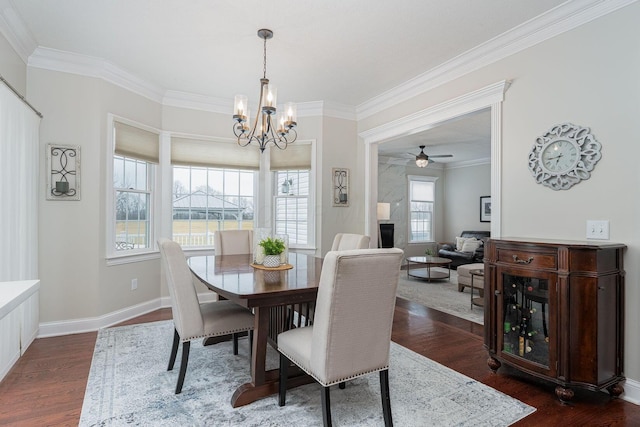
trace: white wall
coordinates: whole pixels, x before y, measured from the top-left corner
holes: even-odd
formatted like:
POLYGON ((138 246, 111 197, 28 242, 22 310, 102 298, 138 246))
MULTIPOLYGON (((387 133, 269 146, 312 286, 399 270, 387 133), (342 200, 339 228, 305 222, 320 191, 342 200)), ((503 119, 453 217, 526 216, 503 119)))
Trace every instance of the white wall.
POLYGON ((7 40, 0 32, 0 74, 17 90, 29 100, 27 92, 26 82, 27 76, 27 69, 26 65, 21 58, 13 49, 7 40))
POLYGON ((626 283, 625 324, 625 375, 637 382, 640 378, 640 338, 634 326, 640 324, 640 311, 635 308, 640 298, 640 266, 636 261, 640 255, 640 228, 635 224, 640 215, 640 177, 637 166, 640 150, 636 123, 640 114, 640 40, 636 24, 640 21, 640 3, 634 3, 617 11, 413 98, 402 104, 360 121, 358 131, 362 132, 505 79, 513 81, 503 101, 501 158, 502 236, 538 237, 585 240, 586 219, 609 219, 611 226, 611 241, 625 243, 628 247, 625 256, 626 283), (590 178, 567 191, 554 191, 535 183, 528 170, 527 163, 528 153, 536 139, 555 124, 569 122, 588 127, 602 144, 602 158, 590 178))
POLYGON ((490 223, 480 222, 480 197, 491 195, 491 164, 449 168, 445 169, 444 192, 444 232, 441 241, 448 242, 455 242, 455 237, 460 235, 462 231, 490 230, 490 223))
POLYGON ((365 233, 364 224, 364 162, 363 157, 358 151, 356 122, 349 120, 327 117, 323 117, 322 132, 319 144, 321 154, 318 166, 318 199, 322 204, 321 219, 321 225, 318 236, 320 243, 318 255, 323 255, 330 250, 334 238, 337 233, 354 233, 361 234, 365 233), (334 207, 332 202, 333 192, 331 172, 333 168, 346 168, 350 170, 348 199, 350 205, 346 207, 334 207))

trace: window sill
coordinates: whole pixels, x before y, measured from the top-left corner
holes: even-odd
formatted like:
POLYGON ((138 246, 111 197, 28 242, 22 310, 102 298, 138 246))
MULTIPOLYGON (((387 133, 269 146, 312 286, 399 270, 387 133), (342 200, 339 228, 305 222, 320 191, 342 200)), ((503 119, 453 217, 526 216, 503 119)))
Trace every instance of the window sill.
POLYGON ((106 266, 112 266, 133 263, 151 260, 160 258, 159 251, 149 251, 141 253, 136 253, 120 254, 107 256, 106 261, 106 266))

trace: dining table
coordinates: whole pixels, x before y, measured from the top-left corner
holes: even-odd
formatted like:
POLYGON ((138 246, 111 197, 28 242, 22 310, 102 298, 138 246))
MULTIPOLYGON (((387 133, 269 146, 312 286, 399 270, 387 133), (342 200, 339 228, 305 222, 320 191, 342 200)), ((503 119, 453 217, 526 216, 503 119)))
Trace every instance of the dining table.
MULTIPOLYGON (((279 369, 266 370, 267 345, 277 347, 277 334, 293 327, 307 326, 312 320, 322 266, 322 259, 311 255, 289 251, 286 263, 276 268, 268 269, 253 263, 253 254, 233 255, 196 255, 188 257, 188 264, 195 277, 221 298, 226 299, 253 311, 255 319, 251 357, 251 381, 241 385, 236 389, 231 398, 231 405, 236 408, 277 393, 279 369)), ((287 385, 288 389, 312 382, 312 378, 291 365, 287 385)))

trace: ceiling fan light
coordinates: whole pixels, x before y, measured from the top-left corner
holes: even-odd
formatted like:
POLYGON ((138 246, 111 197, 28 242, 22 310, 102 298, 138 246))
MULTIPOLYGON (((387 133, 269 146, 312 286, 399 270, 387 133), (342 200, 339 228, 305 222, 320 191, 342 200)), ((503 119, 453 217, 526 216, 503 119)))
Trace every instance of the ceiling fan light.
POLYGON ((417 156, 416 161, 416 165, 421 168, 423 168, 427 166, 429 162, 428 158, 422 158, 419 156, 417 156))

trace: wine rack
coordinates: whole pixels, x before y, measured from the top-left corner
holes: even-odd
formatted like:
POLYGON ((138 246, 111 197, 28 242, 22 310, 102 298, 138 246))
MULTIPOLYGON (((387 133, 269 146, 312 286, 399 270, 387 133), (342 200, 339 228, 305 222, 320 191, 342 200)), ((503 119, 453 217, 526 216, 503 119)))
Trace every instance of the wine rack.
POLYGON ((485 346, 489 353, 488 366, 496 372, 504 363, 527 373, 556 383, 556 395, 564 404, 573 398, 576 387, 597 391, 607 390, 614 398, 624 391, 620 383, 623 379, 623 329, 624 285, 623 252, 626 247, 622 244, 511 238, 489 239, 485 248, 485 346))

